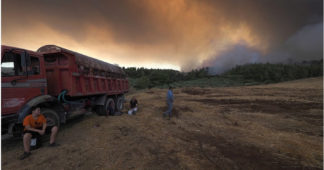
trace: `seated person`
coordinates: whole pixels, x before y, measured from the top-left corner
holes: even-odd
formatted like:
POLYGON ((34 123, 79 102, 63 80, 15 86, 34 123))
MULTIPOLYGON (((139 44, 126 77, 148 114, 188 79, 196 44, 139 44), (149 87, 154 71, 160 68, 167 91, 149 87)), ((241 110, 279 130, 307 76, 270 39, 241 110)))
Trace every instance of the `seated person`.
POLYGON ((133 115, 134 114, 135 115, 138 109, 137 107, 138 103, 135 97, 132 97, 130 101, 130 108, 131 108, 128 112, 129 115, 133 115))
MULTIPOLYGON (((39 138, 45 134, 51 134, 50 139, 50 145, 48 146, 57 146, 56 142, 55 144, 55 139, 58 131, 58 127, 57 126, 49 127, 46 125, 46 119, 44 115, 40 113, 40 108, 38 107, 32 107, 32 114, 29 115, 24 118, 23 125, 25 127, 24 129, 23 142, 24 148, 24 152, 22 156, 21 154, 20 160, 24 159, 30 156, 30 147, 31 139, 34 138, 41 139, 39 138)), ((36 142, 38 143, 41 141, 39 140, 36 142)))

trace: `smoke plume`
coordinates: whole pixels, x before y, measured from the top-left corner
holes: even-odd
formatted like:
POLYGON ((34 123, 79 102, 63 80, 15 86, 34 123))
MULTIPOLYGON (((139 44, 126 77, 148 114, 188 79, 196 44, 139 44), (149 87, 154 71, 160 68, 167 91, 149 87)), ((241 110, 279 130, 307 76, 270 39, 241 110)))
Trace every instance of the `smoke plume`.
POLYGON ((121 66, 126 66, 164 68, 171 68, 186 71, 204 66, 209 66, 218 73, 230 68, 235 64, 266 61, 273 62, 281 62, 282 56, 284 60, 288 58, 300 60, 322 57, 321 47, 324 43, 318 38, 323 36, 322 24, 323 20, 323 0, 246 0, 242 1, 234 0, 127 0, 120 1, 110 0, 98 0, 94 1, 82 0, 31 0, 27 1, 15 0, 2 0, 2 44, 10 45, 34 50, 46 44, 55 44, 112 63, 117 63, 121 66))
POLYGON ((203 62, 203 67, 210 67, 209 71, 212 74, 220 74, 236 66, 237 65, 241 65, 249 63, 282 63, 297 62, 322 59, 323 55, 323 23, 319 23, 317 24, 307 25, 303 27, 281 44, 277 45, 276 48, 265 54, 258 50, 248 46, 247 44, 242 42, 229 47, 225 50, 207 60, 203 62))

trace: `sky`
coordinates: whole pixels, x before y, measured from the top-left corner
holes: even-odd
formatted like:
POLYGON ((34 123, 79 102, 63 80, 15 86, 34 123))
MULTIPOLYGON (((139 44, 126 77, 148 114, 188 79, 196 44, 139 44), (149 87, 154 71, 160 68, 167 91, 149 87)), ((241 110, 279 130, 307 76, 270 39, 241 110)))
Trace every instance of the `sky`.
POLYGON ((120 66, 171 69, 186 71, 203 67, 209 67, 212 74, 219 74, 237 65, 249 63, 285 63, 319 59, 323 58, 323 0, 317 0, 168 0, 82 0, 2 0, 1 8, 1 44, 34 50, 44 45, 53 44, 120 66))

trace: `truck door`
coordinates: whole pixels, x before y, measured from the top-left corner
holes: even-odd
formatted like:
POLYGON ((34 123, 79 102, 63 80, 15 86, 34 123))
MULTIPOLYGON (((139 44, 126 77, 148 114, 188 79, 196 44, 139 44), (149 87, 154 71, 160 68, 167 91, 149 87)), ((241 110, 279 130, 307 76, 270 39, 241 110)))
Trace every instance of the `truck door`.
POLYGON ((42 78, 41 73, 39 58, 35 56, 30 56, 26 51, 22 50, 13 50, 7 49, 2 51, 1 68, 2 77, 1 78, 1 85, 2 101, 1 105, 2 107, 1 111, 3 116, 10 114, 15 113, 28 101, 34 97, 38 96, 45 92, 46 83, 46 79, 42 78))

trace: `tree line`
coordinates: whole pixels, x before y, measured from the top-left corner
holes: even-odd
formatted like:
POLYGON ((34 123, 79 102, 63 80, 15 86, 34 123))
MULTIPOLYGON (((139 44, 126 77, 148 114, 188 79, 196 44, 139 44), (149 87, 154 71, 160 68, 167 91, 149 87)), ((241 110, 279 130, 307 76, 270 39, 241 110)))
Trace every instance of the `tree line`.
POLYGON ((127 68, 123 67, 123 69, 127 76, 131 79, 132 79, 131 84, 134 87, 138 89, 146 88, 150 88, 158 86, 171 84, 171 83, 179 81, 184 81, 197 79, 202 78, 209 76, 208 72, 208 68, 205 68, 195 69, 191 71, 186 73, 174 70, 168 69, 147 69, 142 67, 140 68, 131 67, 127 68))
POLYGON ((242 76, 245 80, 252 80, 258 82, 271 83, 292 80, 313 77, 323 76, 323 59, 318 61, 305 61, 300 63, 288 64, 268 64, 270 63, 262 64, 253 64, 239 65, 223 74, 224 75, 238 75, 242 76))
POLYGON ((147 69, 142 67, 140 68, 131 67, 127 68, 123 67, 124 72, 125 72, 130 80, 132 86, 137 89, 140 89, 156 87, 164 85, 168 85, 172 83, 213 77, 215 76, 220 77, 232 77, 238 76, 242 77, 247 80, 264 83, 268 83, 285 81, 311 77, 323 76, 323 59, 316 61, 305 61, 300 63, 288 64, 276 64, 264 63, 239 65, 220 75, 210 75, 208 67, 193 70, 189 72, 182 72, 174 70, 168 69, 147 69))

